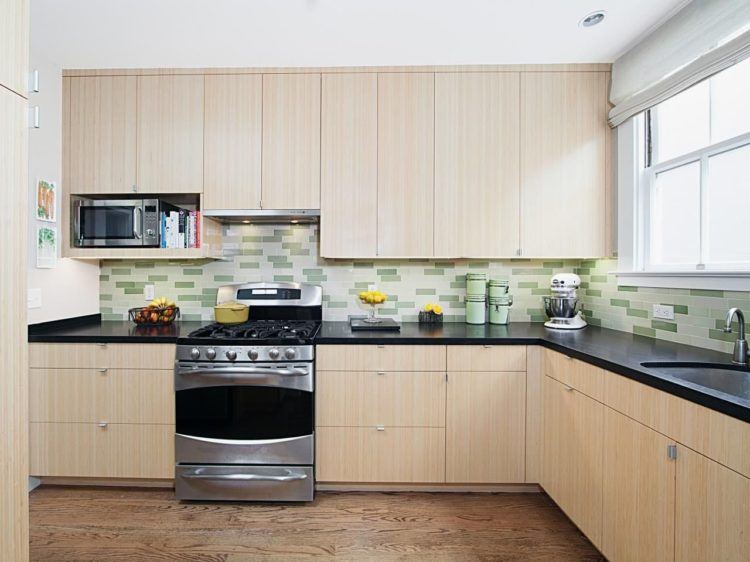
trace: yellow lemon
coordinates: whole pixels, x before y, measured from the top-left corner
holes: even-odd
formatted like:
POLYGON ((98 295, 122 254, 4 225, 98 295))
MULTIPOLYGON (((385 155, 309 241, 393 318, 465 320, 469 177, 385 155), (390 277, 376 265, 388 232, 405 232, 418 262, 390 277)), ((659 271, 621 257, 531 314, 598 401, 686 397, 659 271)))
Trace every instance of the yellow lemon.
POLYGON ((442 314, 442 308, 440 305, 436 305, 432 308, 432 312, 439 315, 442 314))
POLYGON ((427 303, 424 308, 425 312, 429 312, 433 311, 434 305, 431 303, 427 303))
POLYGON ((366 296, 366 292, 364 291, 363 291, 359 293, 358 297, 362 300, 364 300, 366 296))

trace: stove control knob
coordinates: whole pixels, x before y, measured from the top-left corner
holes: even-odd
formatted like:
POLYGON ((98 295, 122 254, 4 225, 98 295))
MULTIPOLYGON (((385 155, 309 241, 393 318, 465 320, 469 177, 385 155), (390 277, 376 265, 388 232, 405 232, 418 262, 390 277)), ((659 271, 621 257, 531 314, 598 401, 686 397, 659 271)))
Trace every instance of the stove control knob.
POLYGON ((216 352, 214 348, 208 348, 205 353, 207 358, 210 360, 214 360, 216 356, 216 352))
POLYGON ((296 349, 292 348, 287 348, 284 353, 286 358, 289 359, 293 359, 296 357, 297 353, 296 349))
POLYGON ((253 350, 248 351, 248 357, 253 361, 257 360, 259 356, 258 351, 253 349, 253 350))
POLYGON ((231 361, 235 361, 237 357, 237 352, 233 350, 228 350, 225 355, 226 355, 227 359, 231 361))
POLYGON ((278 358, 280 354, 279 350, 277 348, 273 348, 268 351, 268 355, 270 359, 274 360, 278 359, 278 358))
POLYGON ((191 349, 190 354, 191 359, 195 360, 199 359, 200 355, 200 350, 197 348, 195 347, 191 349))

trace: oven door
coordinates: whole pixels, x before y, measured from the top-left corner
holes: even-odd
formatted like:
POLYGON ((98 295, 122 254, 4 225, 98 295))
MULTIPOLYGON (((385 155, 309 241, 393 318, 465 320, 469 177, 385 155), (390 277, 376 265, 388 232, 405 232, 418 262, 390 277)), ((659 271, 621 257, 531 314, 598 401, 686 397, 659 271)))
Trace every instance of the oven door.
POLYGON ((313 367, 311 363, 295 365, 256 364, 244 366, 223 365, 179 364, 175 370, 176 410, 176 462, 194 464, 312 464, 314 456, 313 426, 314 422, 313 367))
MULTIPOLYGON (((76 199, 72 202, 73 210, 73 241, 75 246, 82 247, 109 247, 142 246, 146 245, 143 234, 144 214, 144 200, 98 200, 76 199)), ((154 240, 150 238, 149 244, 153 244, 154 240)))

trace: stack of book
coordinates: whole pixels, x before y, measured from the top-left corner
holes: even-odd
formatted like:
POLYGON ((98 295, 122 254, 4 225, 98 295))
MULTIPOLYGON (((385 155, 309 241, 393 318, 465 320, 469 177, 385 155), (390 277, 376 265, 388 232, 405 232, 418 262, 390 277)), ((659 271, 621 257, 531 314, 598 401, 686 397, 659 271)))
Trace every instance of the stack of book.
POLYGON ((200 211, 191 211, 174 208, 177 210, 172 210, 160 213, 160 225, 161 230, 160 243, 161 248, 201 248, 201 243, 200 226, 201 222, 200 217, 200 211))

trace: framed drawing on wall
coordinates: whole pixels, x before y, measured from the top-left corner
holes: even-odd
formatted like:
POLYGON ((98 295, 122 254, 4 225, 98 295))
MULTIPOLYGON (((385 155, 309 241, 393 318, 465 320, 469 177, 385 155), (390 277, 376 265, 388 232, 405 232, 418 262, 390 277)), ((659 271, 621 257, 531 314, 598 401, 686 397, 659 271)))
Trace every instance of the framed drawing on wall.
POLYGON ((46 181, 42 179, 38 179, 36 193, 36 218, 40 220, 51 222, 56 221, 56 201, 57 187, 55 182, 46 181))

